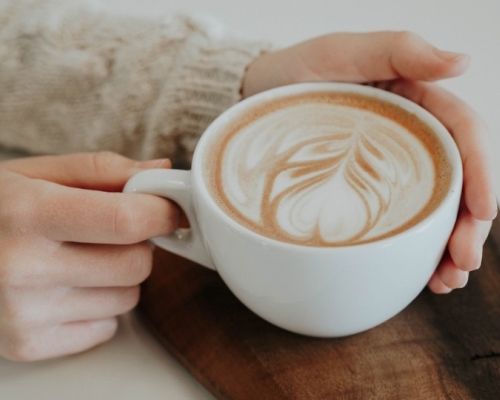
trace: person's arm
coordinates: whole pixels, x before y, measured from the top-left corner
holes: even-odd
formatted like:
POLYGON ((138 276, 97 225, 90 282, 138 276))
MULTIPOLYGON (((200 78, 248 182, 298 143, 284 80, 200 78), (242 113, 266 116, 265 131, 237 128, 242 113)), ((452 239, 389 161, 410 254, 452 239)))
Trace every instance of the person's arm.
POLYGON ((209 123, 223 111, 241 99, 241 85, 247 66, 267 48, 265 44, 233 39, 217 34, 218 25, 183 16, 170 18, 140 18, 110 14, 77 1, 33 0, 9 0, 0 10, 0 145, 40 154, 46 154, 109 150, 137 159, 169 157, 177 167, 189 165, 196 142, 209 123))

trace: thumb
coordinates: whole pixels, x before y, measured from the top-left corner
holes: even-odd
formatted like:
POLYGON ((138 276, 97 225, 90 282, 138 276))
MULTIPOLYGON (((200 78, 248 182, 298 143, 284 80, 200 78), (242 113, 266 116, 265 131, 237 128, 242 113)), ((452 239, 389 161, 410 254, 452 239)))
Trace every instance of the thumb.
POLYGON ((150 160, 141 162, 110 152, 97 152, 95 153, 80 153, 56 156, 45 156, 24 158, 12 160, 0 164, 2 168, 21 174, 30 178, 46 180, 66 186, 87 189, 110 191, 121 191, 126 182, 136 173, 145 169, 156 168, 171 168, 171 162, 167 159, 150 160))

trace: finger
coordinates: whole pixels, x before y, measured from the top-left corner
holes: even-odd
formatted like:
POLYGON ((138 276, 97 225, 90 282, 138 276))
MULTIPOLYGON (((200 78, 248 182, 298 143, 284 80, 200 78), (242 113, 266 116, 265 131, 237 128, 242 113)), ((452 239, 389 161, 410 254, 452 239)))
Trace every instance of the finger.
POLYGON ((445 285, 438 274, 435 272, 432 276, 428 283, 428 287, 433 293, 438 294, 446 294, 451 293, 452 289, 445 285))
POLYGON ((447 253, 436 270, 436 274, 441 280, 444 285, 451 289, 456 289, 465 287, 468 281, 469 272, 458 269, 447 253))
POLYGON ((85 321, 68 323, 48 328, 29 334, 28 333, 11 344, 3 353, 6 358, 17 361, 34 361, 52 358, 78 353, 87 350, 112 338, 116 332, 118 326, 118 322, 116 318, 108 318, 101 320, 85 321))
POLYGON ((400 78, 431 81, 460 75, 467 69, 469 62, 469 57, 461 54, 442 51, 436 48, 416 34, 409 32, 372 32, 368 33, 343 33, 333 34, 310 40, 291 48, 289 53, 295 53, 299 59, 298 65, 302 65, 306 68, 302 73, 307 76, 305 80, 328 80, 358 82, 389 80, 400 78))
POLYGON ((171 168, 171 162, 167 159, 150 160, 139 162, 111 152, 99 152, 97 153, 83 153, 58 156, 47 156, 23 158, 8 161, 1 164, 2 167, 21 174, 31 178, 47 180, 66 186, 109 191, 121 191, 126 182, 136 173, 148 168, 171 168))
POLYGON ((492 221, 482 221, 478 220, 472 215, 468 209, 463 209, 460 214, 453 232, 450 238, 448 248, 454 264, 457 268, 466 271, 473 271, 480 267, 482 258, 483 246, 485 242, 492 225, 492 221))
POLYGON ((442 122, 452 135, 459 149, 462 158, 464 174, 464 193, 466 205, 474 217, 480 220, 493 220, 497 214, 497 205, 494 190, 493 176, 488 133, 484 124, 475 112, 464 102, 438 85, 419 82, 398 81, 391 84, 389 90, 406 97, 429 111, 442 122))
POLYGON ((45 306, 51 308, 44 313, 50 316, 44 319, 43 323, 49 323, 53 325, 67 322, 89 320, 99 320, 121 315, 132 310, 138 304, 140 291, 139 285, 131 287, 97 288, 76 288, 72 289, 62 298, 56 308, 52 303, 45 306))
POLYGON ((138 243, 153 237, 169 234, 177 227, 179 218, 179 211, 177 206, 169 200, 156 196, 144 194, 137 194, 111 193, 66 187, 49 182, 43 182, 32 188, 32 196, 17 205, 19 216, 30 230, 56 241, 63 241, 89 243, 124 244, 138 243))
POLYGON ((9 290, 9 298, 0 305, 0 312, 2 316, 3 326, 8 328, 12 332, 27 332, 68 322, 109 318, 123 314, 133 309, 139 301, 140 285, 128 287, 77 288, 54 286, 39 288, 22 288, 9 290))
MULTIPOLYGON (((138 244, 128 245, 99 245, 75 243, 62 243, 43 260, 44 267, 38 269, 38 275, 36 279, 39 286, 56 285, 74 287, 128 287, 140 284, 150 275, 153 261, 153 248, 147 243, 143 242, 138 244)), ((32 281, 36 278, 32 277, 32 281)))

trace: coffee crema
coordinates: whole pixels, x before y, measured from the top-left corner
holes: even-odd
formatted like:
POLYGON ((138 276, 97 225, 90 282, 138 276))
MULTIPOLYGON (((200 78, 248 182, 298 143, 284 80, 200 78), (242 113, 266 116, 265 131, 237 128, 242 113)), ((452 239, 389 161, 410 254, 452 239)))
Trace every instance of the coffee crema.
POLYGON ((452 172, 444 147, 431 128, 415 115, 391 103, 360 94, 343 92, 310 92, 272 100, 246 111, 232 124, 225 127, 211 143, 205 154, 205 181, 217 203, 230 216, 242 225, 260 234, 279 241, 310 246, 343 246, 371 242, 392 236, 413 226, 430 214, 440 203, 449 190, 452 172))

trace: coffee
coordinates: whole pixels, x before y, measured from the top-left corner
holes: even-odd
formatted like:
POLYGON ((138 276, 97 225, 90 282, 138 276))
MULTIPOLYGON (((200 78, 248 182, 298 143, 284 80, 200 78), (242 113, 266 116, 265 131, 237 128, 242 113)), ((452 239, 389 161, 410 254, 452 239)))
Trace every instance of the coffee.
POLYGON ((264 236, 284 242, 310 246, 339 246, 361 244, 386 238, 412 227, 431 213, 441 202, 449 190, 452 172, 444 147, 431 128, 412 113, 388 102, 361 94, 344 92, 310 92, 272 100, 257 106, 234 119, 235 123, 224 128, 210 145, 204 160, 204 179, 214 199, 225 212, 242 225, 264 236))

